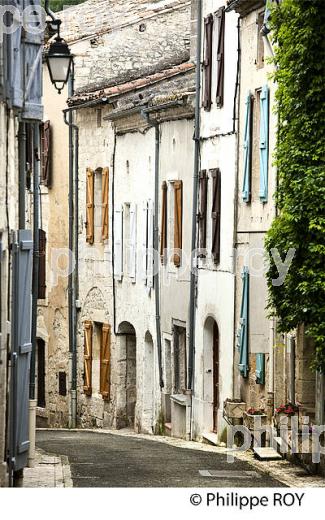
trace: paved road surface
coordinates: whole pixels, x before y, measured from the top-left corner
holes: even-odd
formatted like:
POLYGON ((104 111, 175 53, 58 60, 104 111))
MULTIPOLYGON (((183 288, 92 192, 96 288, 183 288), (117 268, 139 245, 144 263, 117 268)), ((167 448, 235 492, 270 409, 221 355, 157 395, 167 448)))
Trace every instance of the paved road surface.
POLYGON ((192 449, 186 449, 151 440, 121 435, 86 432, 58 431, 38 431, 37 436, 37 446, 49 453, 57 455, 66 455, 69 459, 74 487, 226 487, 283 487, 281 483, 263 473, 259 473, 247 463, 238 460, 233 464, 228 464, 225 455, 221 454, 192 449), (209 477, 200 475, 201 470, 205 471, 220 472, 218 476, 209 477))

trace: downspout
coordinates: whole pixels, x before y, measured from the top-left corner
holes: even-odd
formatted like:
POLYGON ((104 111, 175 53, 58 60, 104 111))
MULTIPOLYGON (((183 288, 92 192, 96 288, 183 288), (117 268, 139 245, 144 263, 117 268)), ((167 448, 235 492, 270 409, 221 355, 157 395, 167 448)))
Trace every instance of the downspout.
MULTIPOLYGON (((78 126, 74 124, 71 110, 64 110, 64 121, 69 127, 69 242, 69 248, 70 260, 73 266, 72 256, 74 252, 75 265, 74 270, 69 269, 68 286, 68 308, 69 330, 69 355, 70 377, 70 395, 69 428, 76 428, 77 420, 77 327, 76 304, 78 293, 78 195, 78 176, 79 158, 78 154, 79 138, 79 130, 78 126), (75 145, 73 141, 75 131, 75 145)), ((74 94, 74 67, 72 66, 69 82, 69 98, 74 94)))
MULTIPOLYGON (((238 172, 239 168, 240 146, 239 134, 240 122, 240 106, 241 84, 241 17, 238 17, 237 26, 237 66, 236 89, 235 87, 237 98, 237 135, 236 150, 235 173, 234 214, 234 236, 233 240, 234 246, 233 267, 234 279, 234 308, 233 312, 234 326, 233 349, 233 398, 240 398, 240 391, 237 384, 235 384, 238 372, 237 367, 237 363, 235 363, 236 347, 236 317, 237 295, 237 287, 238 285, 236 273, 237 247, 238 216, 238 199, 239 191, 238 172)), ((236 130, 236 117, 234 112, 233 125, 234 133, 236 130)))
POLYGON ((32 348, 30 364, 30 375, 29 396, 30 400, 29 419, 29 429, 30 445, 28 459, 28 463, 29 467, 34 467, 35 453, 35 440, 36 418, 35 382, 36 351, 37 333, 37 314, 38 292, 39 262, 39 198, 40 156, 39 152, 40 142, 40 132, 39 123, 34 123, 34 148, 33 195, 33 268, 32 291, 32 321, 31 334, 32 348))
POLYGON ((159 220, 158 222, 159 214, 158 210, 159 204, 159 185, 160 141, 160 123, 153 119, 150 119, 149 114, 150 109, 145 109, 141 111, 141 115, 146 119, 147 123, 155 128, 155 184, 154 203, 155 207, 154 212, 154 237, 153 242, 154 252, 154 279, 155 301, 155 317, 156 325, 157 347, 159 371, 159 380, 160 388, 163 389, 164 385, 163 379, 162 358, 161 329, 160 306, 160 290, 159 267, 159 257, 158 253, 159 243, 159 220), (156 261, 158 265, 155 265, 156 261))
POLYGON ((189 348, 188 371, 188 389, 193 391, 194 383, 195 342, 195 322, 196 300, 197 278, 197 274, 194 268, 192 256, 196 248, 197 209, 198 201, 198 182, 200 158, 200 119, 201 97, 201 60, 202 38, 202 1, 199 0, 197 11, 197 43, 196 66, 196 90, 195 113, 195 120, 194 139, 195 143, 194 158, 193 191, 192 224, 191 251, 190 297, 189 308, 189 348))
POLYGON ((25 196, 26 174, 26 123, 20 121, 19 125, 18 142, 19 166, 19 229, 24 231, 25 227, 25 196))

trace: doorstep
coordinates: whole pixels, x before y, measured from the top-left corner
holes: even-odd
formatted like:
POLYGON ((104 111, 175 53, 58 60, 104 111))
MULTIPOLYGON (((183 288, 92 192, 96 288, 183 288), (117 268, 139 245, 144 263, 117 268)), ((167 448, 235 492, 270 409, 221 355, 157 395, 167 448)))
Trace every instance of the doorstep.
POLYGON ((209 443, 213 445, 218 446, 219 445, 218 436, 216 433, 212 432, 206 432, 202 434, 203 439, 209 443))
POLYGON ((282 456, 275 449, 271 447, 253 447, 253 451, 255 456, 260 460, 282 460, 282 456))

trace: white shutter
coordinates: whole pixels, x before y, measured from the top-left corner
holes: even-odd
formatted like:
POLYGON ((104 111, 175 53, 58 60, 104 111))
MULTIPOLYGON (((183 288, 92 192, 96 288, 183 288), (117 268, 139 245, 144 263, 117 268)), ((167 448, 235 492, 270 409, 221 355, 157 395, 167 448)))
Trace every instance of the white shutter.
POLYGON ((136 263, 137 229, 137 217, 136 204, 131 203, 130 208, 130 241, 129 246, 128 271, 129 275, 133 282, 137 281, 136 280, 136 263))
POLYGON ((115 265, 114 273, 116 280, 122 280, 123 270, 123 205, 120 205, 114 212, 114 267, 115 265))
POLYGON ((147 285, 149 288, 153 287, 153 275, 154 253, 153 246, 154 246, 153 242, 154 226, 154 203, 151 199, 148 202, 148 246, 147 269, 147 285))
POLYGON ((147 258, 148 236, 148 205, 147 201, 144 201, 142 211, 142 240, 141 263, 141 269, 142 279, 147 286, 147 258))

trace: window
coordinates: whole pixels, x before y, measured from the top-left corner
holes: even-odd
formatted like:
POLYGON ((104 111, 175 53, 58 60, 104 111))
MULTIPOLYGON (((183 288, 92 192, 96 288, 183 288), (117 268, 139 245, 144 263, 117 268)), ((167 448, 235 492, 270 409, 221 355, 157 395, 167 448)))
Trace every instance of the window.
POLYGON ((174 324, 173 329, 173 340, 174 379, 174 383, 173 387, 174 393, 178 394, 182 393, 186 390, 187 386, 187 367, 186 344, 186 328, 178 325, 174 324))
POLYGON ((257 18, 256 22, 257 26, 257 55, 256 64, 258 68, 260 68, 264 67, 264 41, 263 36, 261 32, 264 24, 264 19, 265 13, 264 11, 257 14, 257 18))

